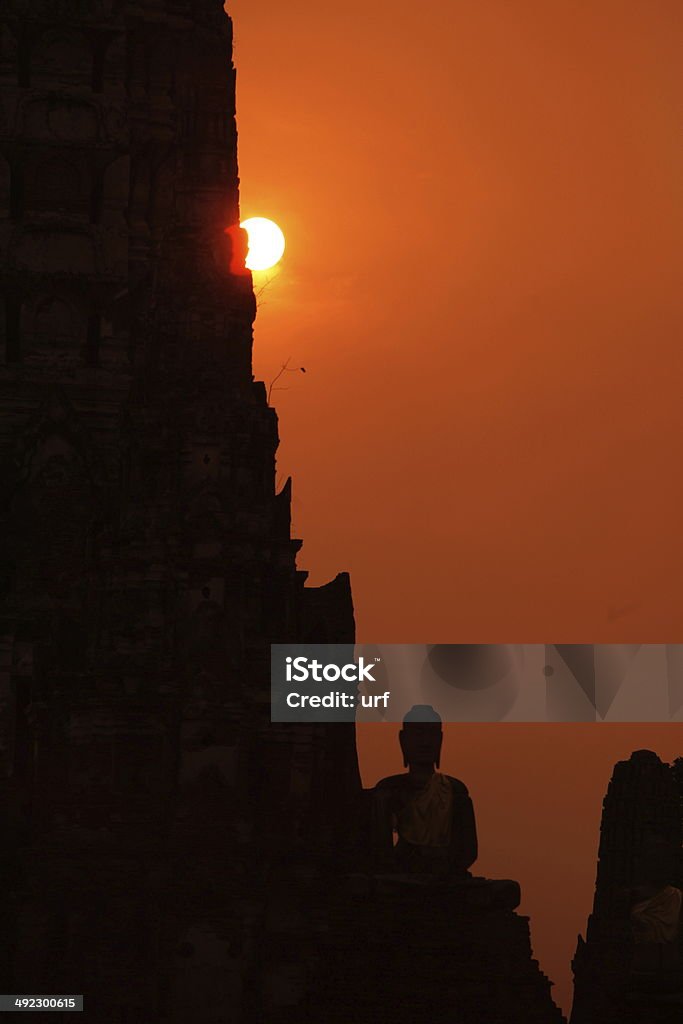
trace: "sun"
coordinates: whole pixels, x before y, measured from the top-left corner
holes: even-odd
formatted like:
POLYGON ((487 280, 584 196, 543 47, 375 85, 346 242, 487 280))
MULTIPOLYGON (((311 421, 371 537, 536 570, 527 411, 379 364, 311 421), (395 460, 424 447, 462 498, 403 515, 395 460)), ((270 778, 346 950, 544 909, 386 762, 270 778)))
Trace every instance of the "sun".
POLYGON ((277 224, 268 219, 260 217, 253 217, 242 222, 240 226, 248 233, 248 252, 245 266, 251 271, 261 271, 271 269, 281 260, 285 249, 285 239, 283 233, 277 224))

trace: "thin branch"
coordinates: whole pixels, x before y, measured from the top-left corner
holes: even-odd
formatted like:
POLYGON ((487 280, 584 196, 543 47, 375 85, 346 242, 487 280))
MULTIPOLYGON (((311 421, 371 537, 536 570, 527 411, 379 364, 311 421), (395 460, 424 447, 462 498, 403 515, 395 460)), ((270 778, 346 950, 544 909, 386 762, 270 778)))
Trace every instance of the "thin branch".
MULTIPOLYGON (((265 282, 258 290, 255 290, 254 295, 257 302, 260 298, 264 292, 273 282, 274 278, 268 278, 265 282)), ((263 305, 263 303, 260 304, 263 305)))
POLYGON ((279 372, 271 382, 268 391, 268 404, 270 404, 270 396, 273 390, 275 385, 282 375, 287 371, 291 356, 290 356, 282 366, 279 372))
POLYGON ((306 373, 305 367, 290 367, 291 355, 282 365, 279 371, 270 383, 267 394, 267 400, 269 405, 272 392, 278 390, 289 390, 289 388, 283 387, 276 387, 277 382, 284 373, 298 373, 296 372, 306 373))

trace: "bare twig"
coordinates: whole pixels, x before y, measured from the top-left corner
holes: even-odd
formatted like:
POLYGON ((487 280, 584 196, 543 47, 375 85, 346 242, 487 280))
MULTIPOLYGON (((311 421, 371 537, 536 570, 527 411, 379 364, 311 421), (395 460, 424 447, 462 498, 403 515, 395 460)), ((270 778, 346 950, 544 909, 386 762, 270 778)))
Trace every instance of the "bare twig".
POLYGON ((254 295, 257 302, 258 302, 264 292, 273 282, 274 278, 268 278, 261 287, 254 291, 254 295))
POLYGON ((287 372, 292 373, 300 372, 305 374, 307 370, 303 367, 290 367, 291 355, 282 365, 279 371, 270 383, 267 394, 267 400, 269 405, 270 403, 271 395, 273 391, 280 390, 290 390, 286 387, 276 387, 277 382, 283 374, 287 372))

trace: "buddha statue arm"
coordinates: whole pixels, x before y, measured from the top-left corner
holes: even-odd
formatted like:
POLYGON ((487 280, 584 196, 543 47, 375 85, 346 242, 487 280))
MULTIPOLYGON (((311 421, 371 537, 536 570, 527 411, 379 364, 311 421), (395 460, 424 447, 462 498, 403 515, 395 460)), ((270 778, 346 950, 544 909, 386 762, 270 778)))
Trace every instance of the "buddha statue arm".
POLYGON ((451 859, 453 866, 456 870, 467 871, 476 860, 478 855, 478 845, 475 816, 472 801, 465 786, 461 784, 454 786, 453 813, 453 834, 451 854, 451 859))
POLYGON ((378 785, 373 792, 371 833, 373 859, 378 867, 389 867, 393 862, 393 854, 394 804, 393 795, 389 787, 378 785))

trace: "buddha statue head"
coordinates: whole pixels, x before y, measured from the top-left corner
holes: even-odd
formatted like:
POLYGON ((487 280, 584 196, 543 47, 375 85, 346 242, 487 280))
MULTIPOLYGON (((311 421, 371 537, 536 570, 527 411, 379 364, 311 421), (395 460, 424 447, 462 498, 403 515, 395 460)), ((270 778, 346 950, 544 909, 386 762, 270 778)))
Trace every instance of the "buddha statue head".
POLYGON ((398 735, 403 756, 404 766, 412 770, 431 772, 439 766, 443 738, 442 721, 437 712, 429 705, 414 705, 403 719, 403 727, 398 735))

